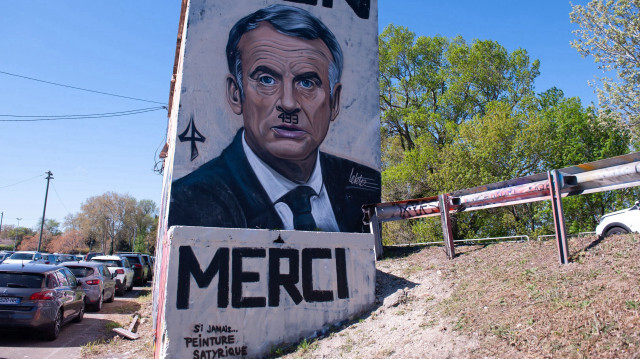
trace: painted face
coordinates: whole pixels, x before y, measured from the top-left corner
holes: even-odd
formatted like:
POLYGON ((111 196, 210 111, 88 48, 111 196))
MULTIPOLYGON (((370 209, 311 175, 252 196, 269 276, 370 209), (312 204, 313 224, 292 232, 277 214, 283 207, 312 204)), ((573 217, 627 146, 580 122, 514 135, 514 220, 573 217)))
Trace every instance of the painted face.
POLYGON ((246 141, 255 153, 268 164, 284 160, 293 161, 315 160, 316 153, 327 133, 330 121, 334 120, 338 112, 341 85, 336 83, 332 102, 329 78, 329 65, 333 58, 326 44, 320 39, 306 40, 278 33, 269 23, 263 23, 253 30, 243 35, 238 46, 241 53, 244 96, 239 113, 243 114, 246 141))

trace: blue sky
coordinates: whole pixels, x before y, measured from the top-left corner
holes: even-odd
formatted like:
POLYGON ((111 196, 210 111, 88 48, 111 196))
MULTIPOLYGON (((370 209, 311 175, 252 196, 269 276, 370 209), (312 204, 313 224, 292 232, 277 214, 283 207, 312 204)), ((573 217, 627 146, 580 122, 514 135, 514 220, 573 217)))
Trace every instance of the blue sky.
MULTIPOLYGON (((0 28, 3 50, 0 54, 0 93, 0 115, 35 115, 42 116, 108 113, 157 107, 162 104, 102 95, 42 83, 4 74, 9 73, 67 85, 162 103, 168 102, 180 8, 180 1, 56 1, 0 2, 0 28)), ((158 153, 165 139, 167 119, 166 111, 158 110, 131 116, 32 122, 0 122, 0 212, 4 213, 3 224, 16 225, 19 217, 21 226, 34 227, 42 214, 46 186, 45 171, 53 171, 45 217, 62 222, 67 214, 77 213, 88 198, 110 191, 159 202, 163 178, 153 171, 158 153)), ((532 58, 541 60, 541 75, 536 82, 536 91, 540 92, 554 86, 563 90, 567 96, 579 96, 585 105, 596 101, 593 91, 586 83, 599 73, 592 59, 583 59, 569 44, 574 26, 569 22, 570 3, 557 0, 541 0, 534 3, 514 0, 489 1, 379 0, 379 29, 391 23, 404 26, 420 35, 463 36, 469 43, 474 39, 496 40, 510 51, 525 48, 532 58)), ((17 119, 3 116, 0 120, 17 119)), ((582 5, 587 1, 573 1, 582 5)))

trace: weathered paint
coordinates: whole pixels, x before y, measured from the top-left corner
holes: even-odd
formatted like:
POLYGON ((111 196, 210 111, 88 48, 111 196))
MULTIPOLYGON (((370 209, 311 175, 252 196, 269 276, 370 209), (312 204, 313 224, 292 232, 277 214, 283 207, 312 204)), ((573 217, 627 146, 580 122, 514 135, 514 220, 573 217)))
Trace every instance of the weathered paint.
MULTIPOLYGON (((453 241, 445 226, 450 212, 469 211, 547 200, 551 200, 552 204, 560 262, 564 264, 568 262, 568 249, 562 205, 562 197, 640 186, 640 152, 628 154, 549 172, 461 190, 440 197, 440 205, 437 197, 433 197, 382 203, 363 206, 365 221, 375 223, 389 221, 421 218, 441 214, 442 225, 449 258, 453 258, 453 241)), ((376 246, 382 248, 381 230, 377 224, 370 229, 375 236, 376 246)), ((382 251, 378 250, 377 258, 381 257, 382 251)))
MULTIPOLYGON (((640 152, 558 170, 560 180, 558 194, 562 197, 599 192, 616 189, 634 187, 640 185, 640 152), (590 171, 577 170, 581 168, 595 168, 590 171)), ((551 194, 550 190, 551 186, 546 174, 537 174, 530 176, 481 186, 470 189, 464 189, 448 194, 450 201, 450 211, 469 211, 547 200, 551 194)), ((365 206, 365 215, 375 210, 379 222, 419 218, 439 215, 438 197, 429 197, 416 199, 382 203, 365 206)), ((369 216, 365 216, 365 220, 369 220, 369 216)))
POLYGON ((165 311, 158 313, 166 324, 160 328, 158 352, 160 358, 178 358, 213 357, 212 353, 242 353, 231 357, 261 357, 277 346, 294 342, 334 323, 350 318, 371 308, 375 300, 375 274, 373 234, 326 233, 189 227, 176 226, 169 230, 169 246, 165 250, 166 262, 166 295, 160 305, 165 311))

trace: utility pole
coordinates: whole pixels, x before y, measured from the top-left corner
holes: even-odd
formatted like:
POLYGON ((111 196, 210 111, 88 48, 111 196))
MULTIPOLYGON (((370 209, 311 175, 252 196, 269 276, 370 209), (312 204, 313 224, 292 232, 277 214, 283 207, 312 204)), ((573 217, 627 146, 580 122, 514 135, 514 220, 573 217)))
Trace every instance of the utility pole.
POLYGON ((17 227, 16 228, 16 233, 14 241, 14 251, 16 251, 17 242, 18 232, 18 228, 20 227, 19 224, 20 220, 22 220, 22 218, 16 218, 16 219, 18 223, 17 227))
POLYGON ((48 192, 49 184, 50 180, 53 179, 53 175, 51 171, 49 171, 48 170, 46 180, 47 178, 47 185, 46 189, 44 205, 42 219, 41 227, 38 245, 37 250, 39 252, 41 247, 42 237, 45 220, 46 207, 47 203, 48 192))
POLYGON ((0 233, 2 229, 2 228, 3 212, 0 212, 0 233))

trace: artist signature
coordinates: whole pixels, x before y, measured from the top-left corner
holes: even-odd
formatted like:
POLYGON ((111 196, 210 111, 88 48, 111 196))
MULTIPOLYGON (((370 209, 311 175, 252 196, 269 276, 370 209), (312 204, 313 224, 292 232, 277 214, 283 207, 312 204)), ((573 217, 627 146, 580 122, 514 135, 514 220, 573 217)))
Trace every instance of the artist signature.
POLYGON ((359 186, 362 187, 366 187, 367 183, 367 179, 364 177, 359 173, 355 172, 355 169, 354 171, 353 167, 349 177, 349 182, 353 185, 359 186))

